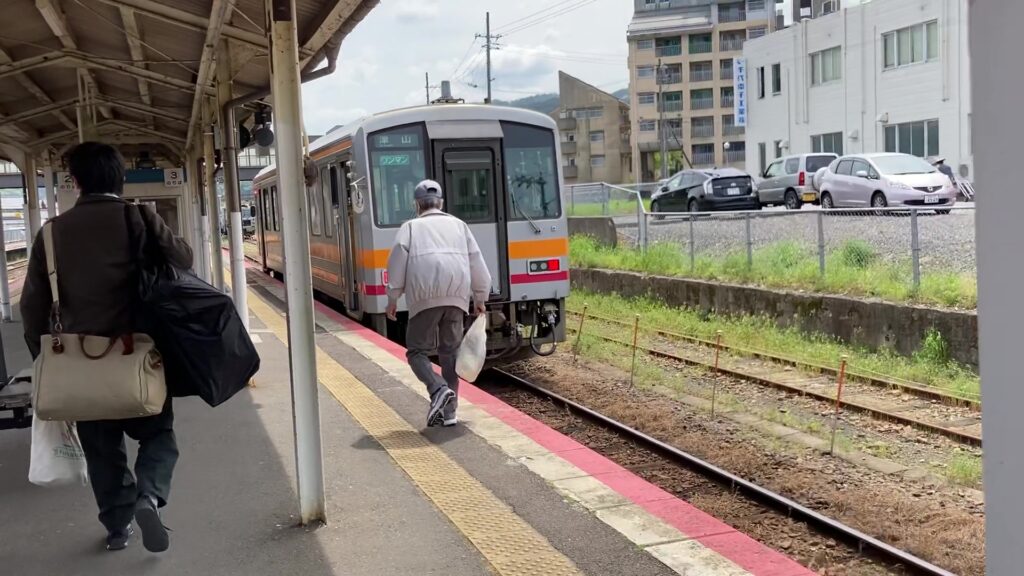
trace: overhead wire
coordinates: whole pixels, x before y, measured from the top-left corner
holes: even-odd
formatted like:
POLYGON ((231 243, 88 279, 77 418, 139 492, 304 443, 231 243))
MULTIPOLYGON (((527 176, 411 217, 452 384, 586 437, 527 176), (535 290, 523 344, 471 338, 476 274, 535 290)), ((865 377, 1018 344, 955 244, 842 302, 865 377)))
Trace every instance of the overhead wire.
POLYGON ((535 17, 539 15, 556 9, 567 4, 578 1, 579 0, 562 0, 551 5, 541 10, 532 13, 497 27, 494 31, 499 33, 503 29, 507 29, 512 27, 516 24, 535 17))
POLYGON ((576 3, 565 7, 557 11, 523 23, 516 26, 501 33, 502 36, 508 36, 517 33, 521 31, 552 20, 555 18, 596 2, 598 0, 581 0, 576 3))

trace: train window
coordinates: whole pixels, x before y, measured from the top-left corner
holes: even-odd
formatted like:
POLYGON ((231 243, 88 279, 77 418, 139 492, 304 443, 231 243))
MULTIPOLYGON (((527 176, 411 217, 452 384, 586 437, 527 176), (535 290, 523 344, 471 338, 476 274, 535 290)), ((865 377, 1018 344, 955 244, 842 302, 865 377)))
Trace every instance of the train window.
POLYGON ((467 151, 446 151, 443 157, 446 174, 447 198, 448 212, 468 223, 491 222, 496 221, 495 210, 493 168, 493 153, 489 150, 467 151))
POLYGON ((321 207, 324 214, 324 235, 327 237, 333 237, 334 225, 334 220, 330 195, 333 184, 330 179, 330 170, 326 166, 320 169, 320 177, 319 190, 321 207))
POLYGON ((271 199, 270 197, 271 210, 272 226, 274 231, 280 230, 280 226, 278 221, 277 210, 277 202, 278 198, 276 186, 271 186, 271 199))
POLYGON ((339 207, 339 184, 340 172, 337 166, 332 164, 330 167, 330 206, 337 208, 339 207))
POLYGON ((307 189, 311 233, 315 236, 320 236, 323 232, 323 199, 321 187, 323 183, 322 180, 307 189))
POLYGON ((399 226, 403 222, 414 217, 416 213, 413 197, 414 187, 426 177, 426 155, 424 130, 422 125, 410 125, 373 133, 369 137, 370 158, 373 193, 373 206, 377 225, 383 227, 399 226))
POLYGON ((511 219, 545 219, 558 218, 561 214, 559 183, 555 161, 555 146, 554 133, 549 129, 508 122, 502 122, 505 164, 511 219))

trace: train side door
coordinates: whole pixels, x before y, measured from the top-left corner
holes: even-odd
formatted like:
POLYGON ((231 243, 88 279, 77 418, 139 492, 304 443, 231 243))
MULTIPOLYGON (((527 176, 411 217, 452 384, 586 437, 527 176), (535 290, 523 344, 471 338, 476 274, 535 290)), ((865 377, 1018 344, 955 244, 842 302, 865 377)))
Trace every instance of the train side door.
POLYGON ((459 218, 468 224, 480 247, 492 278, 491 297, 507 299, 509 294, 507 260, 503 257, 507 252, 507 233, 503 182, 502 177, 500 140, 474 141, 440 141, 434 142, 435 173, 444 188, 445 211, 459 218))
POLYGON ((355 229, 349 204, 348 183, 345 170, 343 168, 344 159, 341 163, 330 165, 330 174, 331 200, 336 226, 338 247, 340 258, 340 284, 343 296, 343 302, 348 310, 353 312, 357 310, 359 302, 357 287, 355 280, 355 256, 353 236, 355 229))
POLYGON ((257 205, 256 232, 257 234, 257 244, 259 248, 260 263, 264 268, 267 266, 266 253, 266 224, 268 220, 268 203, 269 189, 257 189, 255 198, 257 205))

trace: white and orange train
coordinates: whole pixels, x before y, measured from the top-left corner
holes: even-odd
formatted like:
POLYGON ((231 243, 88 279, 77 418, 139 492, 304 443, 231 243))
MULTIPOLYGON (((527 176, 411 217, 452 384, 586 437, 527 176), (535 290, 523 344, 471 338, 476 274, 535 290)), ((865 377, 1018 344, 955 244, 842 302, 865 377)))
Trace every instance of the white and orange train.
MULTIPOLYGON (((318 171, 307 190, 314 291, 339 303, 349 316, 398 341, 404 336, 404 314, 395 323, 385 319, 387 274, 385 265, 399 225, 416 215, 412 190, 422 179, 435 179, 444 186, 445 210, 468 223, 479 243, 493 279, 488 309, 488 352, 492 360, 518 358, 531 353, 548 354, 565 338, 565 299, 569 295, 568 228, 562 204, 562 179, 556 123, 549 117, 531 111, 495 106, 456 104, 438 104, 376 114, 333 132, 311 144, 309 154, 318 171)), ((263 269, 280 275, 284 272, 280 201, 275 166, 269 166, 254 178, 258 218, 256 228, 263 269)))

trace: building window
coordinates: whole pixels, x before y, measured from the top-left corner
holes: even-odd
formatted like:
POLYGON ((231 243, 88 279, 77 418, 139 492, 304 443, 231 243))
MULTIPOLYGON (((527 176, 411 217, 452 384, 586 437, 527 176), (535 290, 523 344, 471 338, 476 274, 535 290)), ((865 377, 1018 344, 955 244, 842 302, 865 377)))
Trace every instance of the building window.
POLYGON ((708 144, 694 144, 692 147, 692 160, 693 164, 698 166, 703 165, 715 165, 715 145, 710 143, 708 144))
POLYGON ((767 34, 767 28, 764 26, 759 26, 748 29, 748 39, 754 39, 762 37, 767 34))
POLYGON ((672 57, 682 55, 681 37, 673 37, 671 38, 660 38, 656 40, 656 56, 661 57, 672 57))
POLYGON ((774 158, 776 159, 782 156, 782 140, 776 140, 773 147, 774 149, 774 158))
POLYGON ((573 117, 580 119, 592 119, 599 118, 603 117, 603 108, 586 108, 584 109, 576 109, 572 111, 573 117))
POLYGON ((745 150, 745 141, 731 141, 733 142, 728 142, 729 146, 727 150, 723 143, 723 147, 725 162, 729 164, 744 162, 746 157, 745 150))
POLYGON ((604 142, 605 138, 605 134, 604 131, 591 131, 589 135, 590 142, 604 142))
POLYGON ((842 76, 841 72, 842 68, 842 53, 840 47, 836 47, 811 54, 811 71, 812 85, 815 86, 831 82, 840 80, 842 76))
POLYGON ((781 64, 777 63, 772 65, 772 91, 773 95, 777 95, 781 94, 782 90, 781 64))
POLYGON ((720 40, 719 49, 724 52, 735 51, 743 51, 743 45, 746 39, 746 33, 743 31, 720 32, 720 40))
POLYGON ((660 85, 675 84, 682 82, 682 64, 669 64, 661 66, 661 73, 657 83, 660 85))
POLYGON ((641 120, 639 123, 639 128, 641 132, 652 132, 656 131, 656 121, 652 120, 641 120))
POLYGON ((715 136, 715 124, 713 116, 707 116, 705 117, 694 117, 691 121, 691 138, 711 138, 715 136))
POLYGON ((720 71, 720 80, 731 80, 734 76, 734 72, 733 59, 729 58, 727 59, 723 59, 719 61, 720 71))
POLYGON ((765 0, 747 0, 747 11, 750 12, 757 11, 761 11, 765 10, 765 0))
POLYGON ((885 152, 898 152, 923 157, 939 155, 939 120, 929 120, 891 125, 885 126, 885 152))
POLYGON ((666 8, 670 7, 670 0, 645 0, 642 9, 645 10, 654 10, 666 8))
POLYGON ((721 107, 726 108, 733 108, 735 103, 734 94, 734 88, 730 86, 731 87, 722 87, 720 94, 721 107))
POLYGON ((766 169, 766 143, 759 143, 758 146, 759 170, 758 174, 764 174, 766 169))
POLYGON ((637 78, 653 78, 655 75, 655 67, 651 65, 637 67, 637 78))
POLYGON ((931 21, 890 32, 883 34, 884 70, 928 61, 938 60, 939 56, 939 33, 937 21, 931 21))
POLYGON ((833 153, 839 155, 843 155, 843 136, 842 132, 837 132, 811 136, 811 144, 812 152, 817 153, 833 153))
POLYGON ((723 136, 737 136, 745 134, 745 127, 735 125, 735 118, 733 114, 722 115, 723 136))
POLYGON ((644 93, 638 93, 638 105, 652 105, 656 103, 656 97, 655 93, 651 92, 644 93))
POLYGON ((718 10, 719 22, 724 23, 741 22, 746 20, 746 7, 743 1, 727 4, 720 4, 718 10))
POLYGON ((659 111, 668 112, 681 112, 683 109, 682 92, 676 91, 674 92, 667 92, 662 94, 662 100, 660 108, 659 106, 659 111))
POLYGON ((692 34, 688 36, 688 50, 689 54, 697 54, 710 53, 713 51, 711 34, 692 34))
POLYGON ((713 64, 711 61, 705 61, 703 62, 690 62, 690 82, 701 82, 714 81, 713 64))
POLYGON ((590 165, 593 167, 601 167, 605 165, 605 156, 601 155, 591 156, 590 161, 590 165))
POLYGON ((653 50, 655 46, 655 43, 653 39, 643 39, 637 41, 636 46, 637 50, 644 51, 653 50))
POLYGON ((713 89, 698 89, 690 91, 691 109, 694 110, 702 110, 714 108, 714 93, 713 89))
POLYGON ((765 96, 765 67, 757 67, 757 89, 758 99, 763 99, 765 96))

